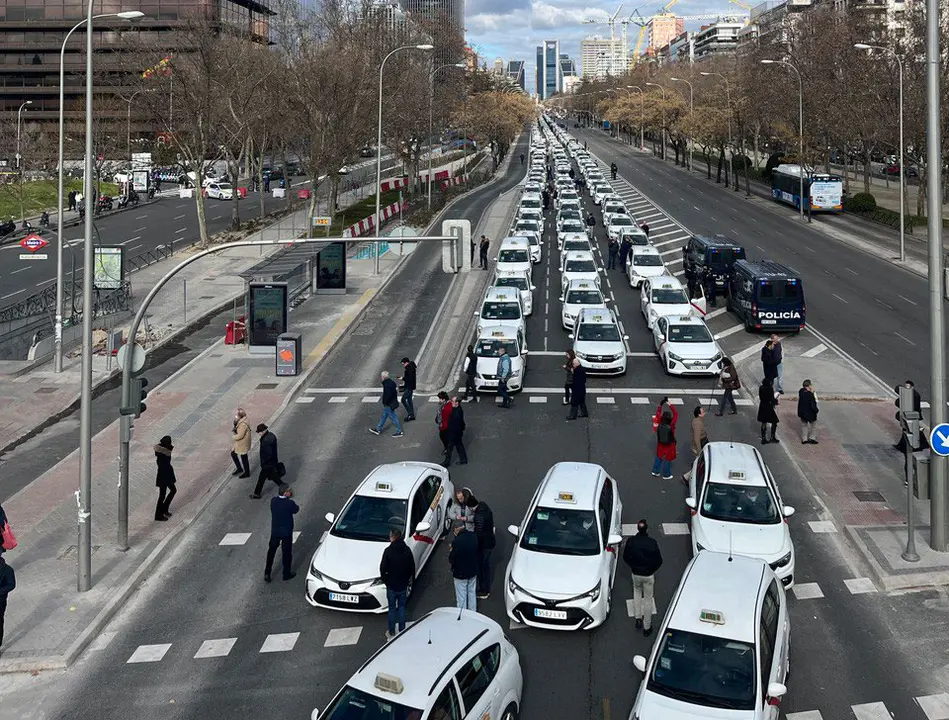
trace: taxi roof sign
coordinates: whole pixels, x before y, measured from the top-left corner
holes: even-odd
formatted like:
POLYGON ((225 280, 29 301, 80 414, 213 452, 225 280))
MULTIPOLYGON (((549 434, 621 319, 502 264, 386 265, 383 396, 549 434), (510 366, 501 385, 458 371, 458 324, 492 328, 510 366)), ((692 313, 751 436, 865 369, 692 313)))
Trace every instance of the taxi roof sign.
POLYGON ((401 694, 405 688, 400 678, 384 673, 378 673, 375 678, 374 685, 379 690, 395 694, 401 694))
POLYGON ((724 625, 725 621, 724 614, 719 611, 704 609, 700 610, 700 621, 703 622, 719 625, 724 625))
POLYGON ((375 484, 375 489, 380 492, 392 492, 392 484, 388 482, 384 481, 377 481, 375 484))
POLYGON ((561 502, 575 504, 577 503, 574 493, 565 491, 559 491, 557 497, 557 502, 561 502))
POLYGON ((496 331, 492 331, 491 336, 494 337, 505 337, 506 333, 502 330, 494 330, 496 331))
POLYGON ((728 475, 728 480, 743 481, 747 478, 746 477, 745 472, 741 470, 729 470, 728 475))

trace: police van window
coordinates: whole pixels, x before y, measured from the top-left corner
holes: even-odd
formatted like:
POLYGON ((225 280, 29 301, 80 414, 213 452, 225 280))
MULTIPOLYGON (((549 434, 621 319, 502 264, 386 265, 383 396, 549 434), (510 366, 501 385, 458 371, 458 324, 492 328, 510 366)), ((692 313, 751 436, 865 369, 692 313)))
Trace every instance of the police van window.
POLYGON ((459 701, 455 691, 453 682, 449 682, 435 702, 426 720, 461 720, 462 716, 460 710, 459 701))
POLYGON ((787 299, 798 299, 800 296, 800 283, 796 280, 788 280, 783 283, 784 297, 787 299))
POLYGON ((472 711, 485 692, 497 673, 500 662, 500 644, 495 644, 482 651, 460 669, 456 676, 466 714, 472 711))
POLYGON ((759 290, 758 295, 760 299, 773 299, 775 296, 774 291, 774 287, 770 281, 761 281, 759 284, 759 290))

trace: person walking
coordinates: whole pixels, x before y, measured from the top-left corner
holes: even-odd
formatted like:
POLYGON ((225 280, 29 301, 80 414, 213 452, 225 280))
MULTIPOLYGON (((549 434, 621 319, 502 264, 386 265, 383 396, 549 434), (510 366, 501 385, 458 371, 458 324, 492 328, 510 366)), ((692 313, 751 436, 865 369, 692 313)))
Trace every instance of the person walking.
POLYGON ((16 579, 14 569, 6 563, 2 554, 0 554, 0 648, 3 644, 4 630, 4 619, 9 595, 16 587, 16 579))
POLYGON ((632 244, 628 236, 624 236, 619 248, 619 258, 621 271, 624 275, 627 274, 627 258, 632 248, 632 244))
POLYGON ((610 237, 608 240, 608 269, 616 269, 616 261, 619 250, 619 245, 614 238, 610 237))
POLYGON ((403 384, 403 391, 401 402, 406 411, 405 422, 414 421, 416 417, 413 399, 413 395, 417 385, 417 368, 416 363, 407 357, 403 357, 401 363, 404 369, 403 375, 399 378, 403 384))
POLYGON ((444 391, 440 391, 437 395, 439 405, 437 410, 436 421, 439 438, 442 444, 443 450, 443 456, 441 464, 444 465, 448 458, 449 446, 448 434, 450 414, 452 409, 449 395, 444 391))
POLYGON ((573 363, 576 358, 576 353, 571 349, 565 350, 565 362, 561 367, 565 372, 564 392, 563 405, 570 405, 571 401, 571 391, 573 383, 574 373, 574 367, 573 363))
POLYGON ((723 388, 723 393, 719 401, 719 407, 715 415, 719 417, 723 415, 726 404, 731 406, 730 414, 737 414, 737 410, 733 395, 734 391, 738 390, 741 386, 739 377, 736 369, 731 359, 726 357, 722 361, 722 370, 720 374, 720 381, 723 388))
POLYGON ((523 166, 525 163, 525 156, 522 152, 520 155, 520 164, 523 166))
POLYGON ((492 510, 487 504, 478 500, 472 493, 468 498, 467 506, 473 513, 474 532, 478 541, 478 568, 477 595, 478 599, 487 599, 490 595, 492 581, 491 554, 496 545, 495 530, 492 510))
POLYGON ((675 431, 678 415, 676 407, 669 405, 659 407, 661 413, 656 431, 657 443, 656 455, 651 474, 657 477, 661 474, 662 478, 668 480, 673 478, 671 463, 676 459, 676 444, 675 431))
POLYGON ((474 532, 468 530, 462 525, 454 529, 454 536, 450 546, 449 555, 449 561, 454 581, 456 600, 456 608, 477 611, 477 586, 479 565, 478 558, 478 539, 474 532))
POLYGON ((587 214, 586 223, 588 230, 588 234, 592 240, 594 233, 594 228, 596 224, 596 220, 592 212, 587 214))
POLYGON ((579 410, 579 417, 585 418, 589 416, 586 404, 586 370, 582 366, 578 358, 574 357, 572 361, 573 372, 572 373, 572 382, 570 390, 570 410, 566 421, 572 421, 577 419, 579 410))
POLYGON ((498 381, 498 390, 499 394, 502 399, 501 408, 511 408, 512 402, 508 390, 507 385, 512 373, 512 366, 511 359, 507 354, 506 349, 503 345, 498 349, 499 356, 497 373, 498 381))
POLYGON ((294 524, 294 516, 299 510, 297 503, 292 499, 293 493, 289 485, 282 484, 277 495, 271 499, 271 532, 266 559, 264 579, 268 584, 272 581, 271 574, 277 548, 281 547, 281 565, 283 581, 288 581, 295 577, 296 573, 292 571, 292 548, 294 524))
POLYGON ((447 468, 451 465, 453 450, 457 449, 460 465, 466 465, 468 460, 463 441, 463 435, 466 427, 463 409, 457 396, 453 396, 448 406, 449 410, 446 453, 443 466, 447 468))
POLYGON ((783 351, 781 343, 781 338, 777 334, 773 334, 769 337, 772 342, 774 361, 776 364, 776 373, 774 386, 779 395, 784 395, 783 384, 783 351))
POLYGON ((648 223, 644 221, 640 225, 640 227, 643 231, 647 238, 648 240, 650 232, 650 231, 648 223))
POLYGON ((260 499, 264 484, 270 478, 278 487, 282 484, 280 480, 281 475, 276 434, 272 433, 266 424, 261 423, 256 426, 256 431, 260 438, 259 442, 260 470, 255 488, 249 497, 253 499, 260 499))
POLYGON ((243 478, 250 478, 249 463, 249 453, 252 439, 252 435, 246 413, 243 408, 238 407, 236 411, 232 431, 232 438, 233 444, 231 456, 236 468, 233 475, 243 478))
POLYGON ((382 371, 380 375, 382 387, 382 395, 380 401, 383 407, 382 413, 379 422, 376 427, 368 429, 370 432, 378 436, 383 430, 387 422, 391 420, 396 428, 396 432, 392 436, 396 438, 403 436, 403 430, 402 425, 395 411, 399 408, 398 393, 398 389, 395 382, 389 376, 388 371, 382 371))
POLYGON ((161 438, 158 444, 154 446, 157 468, 156 485, 159 489, 159 495, 155 511, 155 521, 167 521, 171 516, 169 509, 170 504, 176 493, 176 476, 171 462, 173 447, 172 438, 167 435, 161 438))
POLYGON ((549 208, 550 199, 550 195, 549 190, 545 187, 542 191, 542 199, 543 209, 545 213, 549 208))
POLYGON ((477 399, 477 389, 474 382, 477 371, 477 356, 475 353, 473 345, 468 345, 466 354, 464 370, 465 376, 465 389, 464 402, 470 402, 477 399))
POLYGON ((68 197, 68 210, 73 212, 76 208, 76 194, 77 194, 75 190, 70 190, 68 197))
POLYGON ((484 270, 488 270, 488 253, 490 246, 490 242, 486 236, 482 235, 479 246, 479 252, 480 268, 484 270))
MULTIPOLYGON (((702 450, 709 441, 705 425, 706 412, 704 406, 700 405, 693 410, 693 418, 691 422, 691 449, 693 456, 693 460, 701 455, 702 450)), ((689 469, 683 476, 683 481, 687 483, 691 481, 692 473, 691 464, 689 469)))
POLYGON ((802 423, 801 436, 801 444, 818 444, 816 426, 819 409, 817 398, 810 379, 805 379, 799 392, 797 414, 802 423))
POLYGON ((764 379, 774 385, 778 375, 778 366, 775 347, 773 340, 769 337, 761 351, 761 360, 764 379))
POLYGON ((648 535, 648 522, 642 518, 637 524, 637 533, 626 541, 623 553, 623 560, 631 570, 633 589, 633 611, 636 629, 643 629, 644 636, 649 637, 652 632, 652 620, 654 596, 655 574, 661 567, 663 560, 658 544, 655 539, 648 535))
POLYGON ((404 541, 402 528, 392 527, 389 534, 390 543, 383 553, 380 565, 380 578, 386 588, 388 609, 387 616, 388 628, 385 634, 386 641, 393 639, 396 634, 396 624, 399 632, 405 631, 406 622, 405 604, 407 599, 409 588, 413 581, 416 573, 414 556, 404 541))
POLYGON ((776 428, 779 421, 775 408, 777 404, 776 394, 773 388, 771 379, 764 378, 759 388, 759 403, 757 415, 757 419, 761 426, 761 444, 775 443, 779 442, 776 436, 776 428), (766 430, 770 423, 770 441, 766 436, 766 430))
POLYGON ((464 487, 456 490, 454 501, 448 509, 447 515, 451 521, 453 530, 463 527, 472 532, 474 531, 474 513, 467 506, 467 502, 472 494, 470 488, 464 487))
MULTIPOLYGON (((912 388, 913 392, 913 406, 912 410, 921 414, 921 395, 915 388, 914 382, 910 380, 905 380, 902 387, 912 388)), ((894 446, 899 452, 906 455, 905 433, 901 430, 900 440, 894 446)), ((899 385, 894 388, 897 398, 894 403, 897 409, 896 418, 898 422, 900 419, 900 404, 899 397, 900 387, 899 385)), ((921 441, 920 446, 924 446, 921 441)), ((923 433, 921 430, 921 438, 923 433)))
POLYGON ((708 303, 708 306, 713 307, 717 307, 717 287, 715 278, 713 273, 709 267, 706 267, 703 272, 703 285, 708 303))

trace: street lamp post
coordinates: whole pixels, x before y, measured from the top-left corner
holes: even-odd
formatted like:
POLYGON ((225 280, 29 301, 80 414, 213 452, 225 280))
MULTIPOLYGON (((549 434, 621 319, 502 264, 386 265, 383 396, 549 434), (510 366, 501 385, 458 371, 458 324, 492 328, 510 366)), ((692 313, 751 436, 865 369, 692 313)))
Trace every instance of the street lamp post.
MULTIPOLYGON (((56 373, 62 372, 63 366, 62 337, 64 293, 63 240, 62 231, 63 225, 64 163, 64 56, 66 44, 73 33, 88 22, 84 19, 75 25, 66 35, 61 47, 59 87, 58 177, 57 258, 57 271, 54 337, 54 369, 56 373)), ((124 12, 94 15, 93 19, 116 17, 130 21, 143 17, 143 13, 139 11, 128 11, 124 12)), ((73 306, 76 298, 72 298, 73 306)))
POLYGON ((787 61, 767 59, 759 61, 763 64, 774 64, 787 66, 792 69, 795 73, 799 82, 799 122, 800 128, 799 143, 800 165, 800 200, 799 207, 801 220, 804 221, 804 175, 806 170, 805 166, 804 151, 804 124, 803 101, 803 82, 801 74, 795 65, 787 61))
POLYGON ((631 90, 634 89, 639 91, 641 104, 641 116, 640 139, 640 150, 645 150, 644 141, 644 121, 645 117, 644 104, 644 90, 640 87, 635 85, 631 85, 626 87, 631 90))
POLYGON ((21 128, 21 119, 22 113, 27 105, 31 105, 33 101, 29 100, 22 103, 18 109, 17 118, 16 153, 16 167, 18 176, 20 208, 20 216, 21 224, 24 220, 24 208, 22 188, 22 176, 20 160, 21 160, 20 144, 21 128))
POLYGON ((900 185, 899 190, 900 200, 899 204, 900 222, 900 261, 905 263, 905 202, 904 195, 905 187, 904 126, 904 104, 903 100, 904 56, 886 47, 862 43, 855 43, 854 48, 865 50, 879 50, 891 53, 897 62, 899 83, 899 153, 900 185))
POLYGON ((452 67, 464 69, 466 67, 465 63, 455 63, 442 65, 434 69, 431 74, 430 79, 429 116, 429 131, 428 135, 429 139, 427 186, 427 209, 431 210, 432 153, 433 155, 433 118, 434 84, 435 76, 439 70, 452 67))
POLYGON ((132 99, 140 93, 145 91, 143 90, 136 90, 127 100, 127 154, 131 163, 130 129, 132 99))
POLYGON ((658 83, 646 82, 646 86, 652 86, 660 88, 662 92, 663 105, 662 112, 661 146, 661 159, 666 159, 666 125, 665 90, 664 86, 658 83))
MULTIPOLYGON (((688 85, 690 94, 690 117, 694 118, 694 95, 693 84, 687 80, 675 77, 671 77, 670 80, 684 83, 688 85)), ((691 137, 689 139, 689 170, 692 171, 693 159, 693 147, 694 143, 691 137)))
MULTIPOLYGON (((375 215, 375 234, 379 236, 381 220, 381 162, 382 140, 383 96, 383 87, 384 67, 389 58, 400 51, 413 49, 429 51, 435 48, 430 44, 421 44, 419 45, 408 45, 399 47, 389 52, 383 59, 379 68, 378 107, 377 141, 376 152, 376 192, 375 215)), ((380 274, 380 257, 381 243, 377 240, 374 244, 374 274, 380 274)))

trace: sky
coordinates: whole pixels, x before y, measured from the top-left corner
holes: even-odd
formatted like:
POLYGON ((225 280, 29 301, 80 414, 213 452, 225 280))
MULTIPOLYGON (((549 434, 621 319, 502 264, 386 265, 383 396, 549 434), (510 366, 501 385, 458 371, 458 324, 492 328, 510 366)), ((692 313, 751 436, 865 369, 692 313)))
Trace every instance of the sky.
MULTIPOLYGON (((496 57, 508 60, 517 59, 526 61, 526 83, 528 91, 536 91, 535 66, 535 48, 546 39, 560 41, 561 52, 569 55, 580 63, 580 42, 584 37, 597 34, 609 38, 609 27, 604 24, 599 25, 583 24, 586 19, 606 20, 617 8, 620 1, 580 0, 466 0, 466 40, 480 53, 480 59, 491 68, 496 57)), ((725 0, 678 0, 673 9, 677 15, 731 14, 742 13, 741 9, 725 0)), ((623 3, 618 20, 628 18, 637 11, 643 17, 647 18, 659 11, 664 3, 644 0, 623 3)), ((638 26, 631 23, 626 27, 630 45, 634 45, 639 30, 638 26)), ((703 22, 698 20, 686 22, 687 29, 697 29, 703 22)), ((617 37, 621 37, 621 27, 617 21, 615 32, 617 37)), ((759 0, 749 0, 749 4, 756 5, 759 0)))

